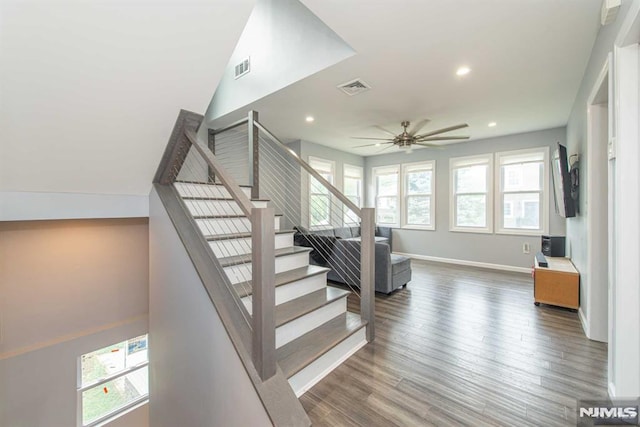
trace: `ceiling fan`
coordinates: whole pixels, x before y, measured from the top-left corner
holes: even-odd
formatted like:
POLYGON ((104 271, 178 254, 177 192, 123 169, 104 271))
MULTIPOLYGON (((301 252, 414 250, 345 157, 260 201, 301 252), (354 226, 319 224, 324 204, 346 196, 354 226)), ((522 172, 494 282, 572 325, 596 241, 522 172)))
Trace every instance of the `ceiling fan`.
POLYGON ((355 148, 373 146, 380 146, 384 144, 391 144, 386 149, 395 145, 402 149, 411 149, 412 145, 417 145, 427 147, 441 147, 441 145, 429 143, 433 141, 458 140, 469 139, 469 136, 438 136, 441 134, 455 130, 468 127, 468 124, 461 124, 437 130, 422 134, 417 133, 429 122, 428 118, 419 122, 409 131, 407 129, 410 125, 410 121, 402 121, 401 124, 404 130, 399 134, 395 134, 388 130, 378 126, 374 126, 391 137, 383 138, 357 137, 351 137, 354 139, 376 140, 380 142, 353 147, 355 148))

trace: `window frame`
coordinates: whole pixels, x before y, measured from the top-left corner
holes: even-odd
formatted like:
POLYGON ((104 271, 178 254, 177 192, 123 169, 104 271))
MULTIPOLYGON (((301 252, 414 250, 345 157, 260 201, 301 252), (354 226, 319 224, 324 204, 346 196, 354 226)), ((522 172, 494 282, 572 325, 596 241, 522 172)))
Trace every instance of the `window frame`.
POLYGON ((129 341, 132 341, 140 337, 144 336, 147 343, 147 352, 149 351, 148 340, 148 333, 134 337, 81 354, 77 359, 77 390, 76 394, 77 406, 77 427, 94 427, 114 420, 134 408, 148 403, 149 399, 149 392, 143 395, 121 407, 105 414, 86 424, 83 421, 84 412, 83 401, 83 393, 89 390, 94 389, 114 380, 121 378, 145 368, 149 367, 149 358, 147 353, 147 360, 101 378, 83 386, 82 379, 82 357, 87 354, 120 344, 125 341, 127 347, 129 341))
MULTIPOLYGON (((349 196, 346 192, 346 179, 359 179, 358 190, 359 190, 358 203, 354 202, 360 209, 363 205, 364 195, 364 167, 345 163, 343 165, 342 187, 342 191, 345 197, 349 198, 349 196), (354 176, 347 172, 349 169, 358 171, 358 176, 354 176)), ((356 225, 358 224, 357 220, 352 222, 347 220, 347 213, 349 210, 345 205, 342 219, 343 225, 356 225)))
MULTIPOLYGON (((498 152, 495 153, 495 169, 496 195, 495 199, 496 215, 496 234, 531 236, 547 235, 549 230, 549 188, 550 184, 549 173, 549 147, 542 146, 538 147, 498 152), (512 191, 504 192, 504 183, 502 179, 502 159, 506 157, 523 156, 529 154, 542 154, 542 190, 512 191), (513 228, 508 228, 504 227, 504 209, 502 205, 505 193, 509 194, 528 193, 540 193, 540 199, 539 205, 540 215, 540 228, 535 229, 513 228)), ((524 199, 520 204, 524 207, 524 199)), ((533 162, 522 162, 524 163, 534 163, 533 162)), ((520 175, 523 176, 521 170, 520 175)))
POLYGON ((406 229, 435 230, 436 218, 435 212, 436 200, 436 160, 429 160, 420 162, 404 163, 401 166, 401 201, 400 205, 401 215, 401 228, 406 229), (416 196, 421 197, 428 196, 430 200, 429 209, 429 214, 430 222, 428 225, 416 224, 408 224, 408 198, 416 196), (409 172, 427 170, 431 172, 431 187, 429 193, 410 195, 408 193, 408 184, 407 180, 409 172))
POLYGON ((493 153, 482 154, 460 157, 451 157, 449 160, 449 199, 450 203, 449 210, 449 231, 471 233, 492 234, 494 229, 494 205, 493 164, 493 153), (457 203, 457 195, 486 195, 485 203, 486 205, 485 212, 486 216, 485 227, 460 226, 456 225, 457 203), (461 193, 456 193, 455 178, 455 172, 460 169, 478 165, 486 165, 486 187, 485 192, 461 193))
POLYGON ((400 204, 402 199, 400 194, 401 182, 402 177, 400 164, 396 164, 394 165, 390 165, 375 167, 372 168, 372 184, 374 191, 374 206, 376 210, 376 224, 384 226, 399 228, 401 220, 401 208, 400 204), (396 197, 396 213, 397 223, 392 223, 382 222, 378 221, 378 201, 379 197, 396 197), (377 176, 391 173, 397 174, 396 196, 378 196, 377 176), (386 172, 392 172, 390 173, 384 173, 386 172))
MULTIPOLYGON (((308 191, 309 197, 307 205, 308 213, 308 220, 309 228, 315 230, 328 228, 332 228, 334 221, 332 207, 333 203, 333 198, 331 192, 327 190, 327 194, 321 193, 312 193, 314 176, 310 176, 308 182, 308 191), (319 196, 326 197, 328 201, 328 222, 325 224, 312 224, 312 199, 314 195, 319 196)), ((308 156, 308 163, 318 174, 327 173, 324 169, 319 170, 314 167, 313 164, 324 164, 329 166, 330 178, 329 183, 335 186, 336 184, 336 162, 334 161, 313 156, 308 156)))

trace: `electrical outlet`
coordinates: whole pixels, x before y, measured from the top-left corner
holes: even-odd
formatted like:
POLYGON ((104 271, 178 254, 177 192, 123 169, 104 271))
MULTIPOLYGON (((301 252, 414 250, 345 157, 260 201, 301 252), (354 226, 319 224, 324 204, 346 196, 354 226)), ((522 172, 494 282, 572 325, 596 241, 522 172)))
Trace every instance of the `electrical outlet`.
POLYGON ((530 244, 528 242, 524 242, 522 248, 522 250, 524 254, 529 254, 530 252, 530 244))

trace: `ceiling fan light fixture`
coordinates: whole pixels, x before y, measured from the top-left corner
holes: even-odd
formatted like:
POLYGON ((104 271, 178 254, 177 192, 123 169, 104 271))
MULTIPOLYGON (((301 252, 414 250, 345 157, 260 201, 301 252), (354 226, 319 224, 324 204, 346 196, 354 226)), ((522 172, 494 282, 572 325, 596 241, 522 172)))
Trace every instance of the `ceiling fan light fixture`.
POLYGON ((469 67, 465 66, 462 66, 457 69, 456 74, 458 76, 464 76, 470 73, 471 69, 469 67))
POLYGON ((497 126, 497 123, 495 122, 490 122, 489 124, 488 122, 488 127, 493 127, 497 126))

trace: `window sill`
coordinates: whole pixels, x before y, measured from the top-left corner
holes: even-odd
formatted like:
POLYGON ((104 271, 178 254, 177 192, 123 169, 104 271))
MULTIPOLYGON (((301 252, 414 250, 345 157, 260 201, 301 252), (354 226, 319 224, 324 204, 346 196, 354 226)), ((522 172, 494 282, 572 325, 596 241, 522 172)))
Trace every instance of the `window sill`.
POLYGON ((486 228, 450 228, 449 231, 452 232, 470 233, 477 234, 493 234, 493 230, 486 228))
POLYGON ((549 233, 544 230, 536 229, 538 230, 514 229, 501 229, 497 231, 496 230, 496 234, 505 235, 525 236, 532 237, 546 235, 549 233))
POLYGON ((406 226, 399 227, 397 228, 404 230, 410 230, 429 231, 435 231, 435 227, 433 226, 429 226, 409 225, 404 225, 406 226))

